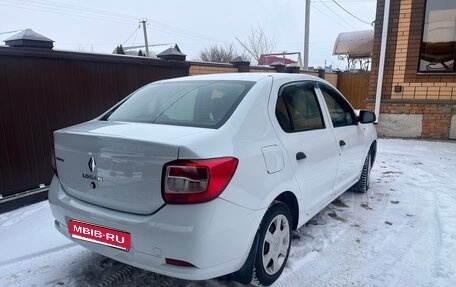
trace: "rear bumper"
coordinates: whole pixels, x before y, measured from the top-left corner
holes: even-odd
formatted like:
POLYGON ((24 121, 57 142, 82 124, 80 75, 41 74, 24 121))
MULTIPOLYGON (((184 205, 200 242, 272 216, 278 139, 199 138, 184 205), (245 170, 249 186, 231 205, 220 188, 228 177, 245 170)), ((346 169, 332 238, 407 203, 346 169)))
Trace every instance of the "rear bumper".
POLYGON ((192 205, 166 205, 153 215, 139 215, 115 211, 81 201, 70 196, 64 192, 58 179, 54 177, 51 184, 49 194, 49 200, 52 212, 56 220, 56 227, 62 234, 81 245, 95 252, 124 263, 154 272, 183 279, 198 280, 213 278, 234 272, 240 269, 248 256, 255 234, 265 210, 251 210, 218 198, 208 203, 192 205), (129 232, 131 236, 131 248, 128 252, 105 246, 72 238, 68 231, 68 223, 69 219, 73 219, 129 232), (165 264, 165 258, 187 261, 196 267, 182 267, 165 264))

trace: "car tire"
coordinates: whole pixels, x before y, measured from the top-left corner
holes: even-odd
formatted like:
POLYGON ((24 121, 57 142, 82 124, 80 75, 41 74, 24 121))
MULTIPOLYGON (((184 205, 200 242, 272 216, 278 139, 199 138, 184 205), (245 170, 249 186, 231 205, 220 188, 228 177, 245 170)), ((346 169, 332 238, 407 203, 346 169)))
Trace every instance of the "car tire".
POLYGON ((371 164, 371 153, 369 152, 367 156, 363 165, 361 176, 358 182, 349 189, 352 191, 358 193, 364 193, 368 191, 369 187, 370 180, 371 164))
POLYGON ((268 209, 261 223, 258 231, 259 239, 257 247, 253 271, 253 275, 252 284, 259 286, 268 286, 275 282, 282 273, 287 261, 291 245, 291 238, 292 224, 290 212, 288 208, 283 202, 275 201, 268 209))

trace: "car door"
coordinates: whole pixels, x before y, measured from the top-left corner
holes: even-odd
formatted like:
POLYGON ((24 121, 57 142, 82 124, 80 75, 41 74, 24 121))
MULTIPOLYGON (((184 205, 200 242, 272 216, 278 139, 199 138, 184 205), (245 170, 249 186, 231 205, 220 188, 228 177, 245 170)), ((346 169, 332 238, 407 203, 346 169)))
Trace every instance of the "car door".
POLYGON ((352 107, 343 96, 330 86, 323 83, 318 83, 319 88, 317 91, 321 92, 322 96, 326 103, 327 111, 331 119, 331 124, 338 144, 339 152, 339 159, 336 180, 333 192, 338 193, 344 191, 351 187, 359 178, 364 160, 364 155, 363 130, 358 124, 357 117, 352 107))
POLYGON ((279 125, 277 132, 288 154, 290 162, 300 189, 305 207, 305 213, 310 214, 321 207, 322 205, 326 204, 333 191, 334 180, 337 172, 338 146, 330 126, 325 123, 321 107, 315 89, 315 83, 311 81, 295 82, 283 85, 279 90, 276 102, 275 115, 279 125))

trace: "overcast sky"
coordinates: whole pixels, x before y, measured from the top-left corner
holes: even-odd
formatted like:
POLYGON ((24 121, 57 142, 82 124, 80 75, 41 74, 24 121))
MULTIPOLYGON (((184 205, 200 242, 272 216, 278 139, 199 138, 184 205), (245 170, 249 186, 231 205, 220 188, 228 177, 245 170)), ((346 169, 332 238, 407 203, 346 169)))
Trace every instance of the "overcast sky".
MULTIPOLYGON (((196 59, 202 49, 215 45, 224 45, 228 43, 234 43, 240 47, 234 37, 246 42, 251 29, 262 26, 266 34, 277 43, 275 52, 303 52, 305 0, 231 0, 227 1, 179 0, 167 0, 163 1, 141 0, 120 1, 116 0, 103 1, 87 0, 0 0, 0 33, 29 28, 55 41, 55 49, 80 50, 109 53, 118 45, 130 46, 144 44, 142 28, 137 30, 140 17, 148 19, 147 31, 150 44, 167 43, 177 43, 190 60, 196 59)), ((332 56, 334 41, 339 33, 351 31, 372 29, 371 26, 356 19, 345 12, 331 0, 313 0, 311 5, 310 66, 323 66, 325 61, 341 69, 345 68, 345 62, 338 62, 336 57, 332 56)), ((359 18, 369 23, 375 20, 376 0, 335 0, 344 8, 359 18)), ((15 33, 10 34, 0 34, 1 41, 15 33)), ((158 53, 163 49, 154 48, 158 53)))

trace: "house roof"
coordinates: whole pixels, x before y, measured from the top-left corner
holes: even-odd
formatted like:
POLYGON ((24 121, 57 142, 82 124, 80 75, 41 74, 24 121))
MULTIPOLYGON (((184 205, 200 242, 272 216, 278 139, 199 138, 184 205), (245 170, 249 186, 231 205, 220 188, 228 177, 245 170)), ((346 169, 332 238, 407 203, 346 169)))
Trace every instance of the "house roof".
POLYGON ((4 41, 8 46, 29 47, 52 48, 53 48, 53 43, 54 41, 42 35, 35 32, 31 29, 27 29, 20 32, 8 38, 4 41))
POLYGON ((54 42, 54 41, 38 33, 37 33, 31 29, 27 29, 25 30, 20 32, 6 39, 5 42, 7 41, 20 40, 30 40, 41 41, 54 42))
POLYGON ((259 65, 270 65, 276 62, 277 62, 281 63, 285 65, 292 64, 296 64, 297 62, 287 58, 283 57, 276 56, 270 55, 261 55, 259 61, 259 65))
POLYGON ((371 57, 373 46, 374 34, 374 30, 366 30, 364 31, 360 31, 340 33, 337 38, 334 46, 333 55, 347 55, 351 58, 366 58, 371 57))
POLYGON ((172 60, 185 61, 186 57, 186 54, 182 53, 177 45, 175 46, 177 47, 169 48, 167 49, 157 55, 158 58, 166 60, 172 60))
POLYGON ((181 52, 179 48, 168 48, 157 55, 158 57, 163 56, 171 56, 169 55, 176 56, 187 56, 181 52))

